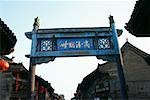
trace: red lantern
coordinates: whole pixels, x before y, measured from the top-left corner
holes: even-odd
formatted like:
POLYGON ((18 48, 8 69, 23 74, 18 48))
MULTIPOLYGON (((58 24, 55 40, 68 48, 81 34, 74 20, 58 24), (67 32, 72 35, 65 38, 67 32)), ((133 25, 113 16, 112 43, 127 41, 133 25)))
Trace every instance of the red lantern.
POLYGON ((8 69, 9 67, 9 63, 3 59, 1 59, 0 62, 0 71, 4 71, 8 69))
POLYGON ((44 88, 45 90, 44 86, 40 86, 40 93, 44 93, 44 88))

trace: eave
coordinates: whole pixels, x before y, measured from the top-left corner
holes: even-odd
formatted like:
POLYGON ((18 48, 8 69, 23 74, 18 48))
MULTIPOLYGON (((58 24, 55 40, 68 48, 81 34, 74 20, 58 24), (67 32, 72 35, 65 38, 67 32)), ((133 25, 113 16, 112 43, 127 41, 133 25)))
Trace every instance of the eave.
POLYGON ((9 28, 1 19, 0 17, 0 55, 7 55, 11 53, 13 50, 14 52, 14 47, 17 41, 16 36, 14 34, 9 28))
POLYGON ((150 25, 150 16, 149 18, 150 14, 150 5, 149 7, 150 3, 150 0, 138 0, 140 1, 136 1, 136 3, 130 19, 128 23, 126 23, 125 29, 130 33, 135 36, 140 37, 150 37, 150 27, 149 29, 150 25))

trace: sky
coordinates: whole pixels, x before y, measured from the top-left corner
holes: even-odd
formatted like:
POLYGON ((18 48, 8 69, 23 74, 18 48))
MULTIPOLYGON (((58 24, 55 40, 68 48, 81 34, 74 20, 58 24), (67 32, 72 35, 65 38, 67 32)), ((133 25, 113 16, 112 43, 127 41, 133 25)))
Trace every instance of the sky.
MULTIPOLYGON (((34 18, 39 17, 40 21, 40 28, 56 28, 79 27, 109 27, 109 22, 108 17, 113 14, 114 17, 116 28, 123 29, 123 34, 119 38, 119 43, 120 47, 125 43, 127 39, 133 45, 147 53, 150 53, 150 47, 146 45, 150 42, 150 38, 138 38, 134 36, 129 33, 124 28, 125 25, 129 20, 133 10, 136 0, 79 0, 75 1, 75 0, 37 0, 38 1, 32 0, 0 0, 0 17, 15 34, 17 38, 17 42, 15 46, 15 50, 9 57, 15 56, 14 61, 18 63, 22 63, 29 70, 29 58, 24 57, 26 54, 30 54, 31 46, 31 40, 25 37, 25 32, 32 31, 33 27, 34 18)), ((89 74, 97 68, 98 63, 105 63, 101 60, 99 60, 94 57, 82 57, 56 58, 55 61, 46 64, 36 65, 36 74, 41 77, 50 82, 56 93, 65 95, 66 100, 68 100, 73 97, 79 83, 81 83, 84 77, 89 74)))

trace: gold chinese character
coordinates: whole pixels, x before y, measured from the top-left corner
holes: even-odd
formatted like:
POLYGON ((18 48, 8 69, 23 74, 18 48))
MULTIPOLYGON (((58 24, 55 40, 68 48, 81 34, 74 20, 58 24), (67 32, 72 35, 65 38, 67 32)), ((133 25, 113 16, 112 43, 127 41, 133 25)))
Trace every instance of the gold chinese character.
POLYGON ((70 42, 69 44, 69 48, 75 48, 75 43, 74 42, 70 42))
POLYGON ((62 48, 66 49, 68 44, 66 40, 64 43, 60 44, 60 47, 64 47, 62 48))
POLYGON ((82 42, 78 41, 76 43, 76 48, 81 48, 81 43, 82 42))
POLYGON ((84 48, 90 48, 90 45, 89 41, 85 40, 84 44, 84 48))

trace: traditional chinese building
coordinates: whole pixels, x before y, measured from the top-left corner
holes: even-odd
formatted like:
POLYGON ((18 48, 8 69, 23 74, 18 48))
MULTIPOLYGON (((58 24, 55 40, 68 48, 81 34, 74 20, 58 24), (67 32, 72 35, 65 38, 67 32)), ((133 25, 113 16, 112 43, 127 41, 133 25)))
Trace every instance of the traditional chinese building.
MULTIPOLYGON (((142 51, 134 46, 128 42, 126 42, 121 49, 123 57, 124 65, 123 69, 124 71, 127 87, 127 89, 129 100, 149 100, 150 98, 150 55, 142 51)), ((111 99, 116 100, 120 100, 120 93, 118 77, 117 72, 116 64, 111 62, 106 62, 108 63, 100 64, 99 64, 97 69, 85 77, 81 83, 82 84, 79 84, 75 94, 75 97, 71 100, 108 100, 108 98, 111 100, 111 99)))
POLYGON ((10 30, 8 26, 1 20, 1 17, 0 20, 0 55, 7 55, 11 53, 13 50, 14 52, 14 47, 17 41, 16 37, 12 31, 13 30, 10 30))
POLYGON ((102 100, 102 98, 104 99, 108 99, 110 95, 109 92, 110 94, 109 90, 110 92, 110 86, 109 81, 110 77, 108 73, 101 72, 99 69, 98 67, 97 69, 85 77, 81 83, 81 84, 78 85, 77 90, 75 94, 75 97, 71 99, 74 100, 95 100, 97 98, 101 97, 102 100))
POLYGON ((5 57, 5 55, 9 55, 13 50, 14 52, 14 47, 17 41, 16 36, 14 34, 4 22, 4 21, 1 20, 1 17, 0 20, 0 92, 1 90, 0 95, 0 100, 8 100, 7 97, 9 96, 8 92, 12 89, 7 87, 11 84, 8 83, 6 87, 6 84, 4 83, 8 82, 9 79, 10 78, 6 79, 5 80, 5 76, 8 76, 9 77, 9 73, 5 75, 5 74, 2 73, 2 71, 7 70, 9 66, 9 63, 7 63, 12 61, 12 60, 8 58, 5 57))
POLYGON ((131 17, 129 21, 126 25, 125 27, 129 32, 130 33, 138 37, 150 37, 150 27, 149 29, 150 25, 150 16, 149 18, 150 14, 150 5, 149 7, 150 3, 150 0, 138 0, 135 5, 133 12, 132 11, 131 17))
POLYGON ((0 72, 7 70, 9 66, 8 62, 3 59, 2 59, 4 55, 9 55, 13 50, 14 52, 14 47, 17 41, 16 36, 14 36, 14 34, 9 28, 1 19, 0 17, 0 72))
MULTIPOLYGON (((10 68, 6 71, 2 72, 0 75, 0 93, 0 100, 28 100, 28 76, 29 78, 28 74, 29 74, 28 70, 24 67, 22 63, 16 63, 12 61, 13 60, 6 57, 4 59, 8 61, 10 65, 10 68)), ((35 87, 36 95, 35 99, 38 100, 64 100, 60 98, 62 97, 61 96, 55 93, 54 94, 54 90, 49 82, 44 80, 44 79, 36 75, 35 80, 36 80, 35 87)))

